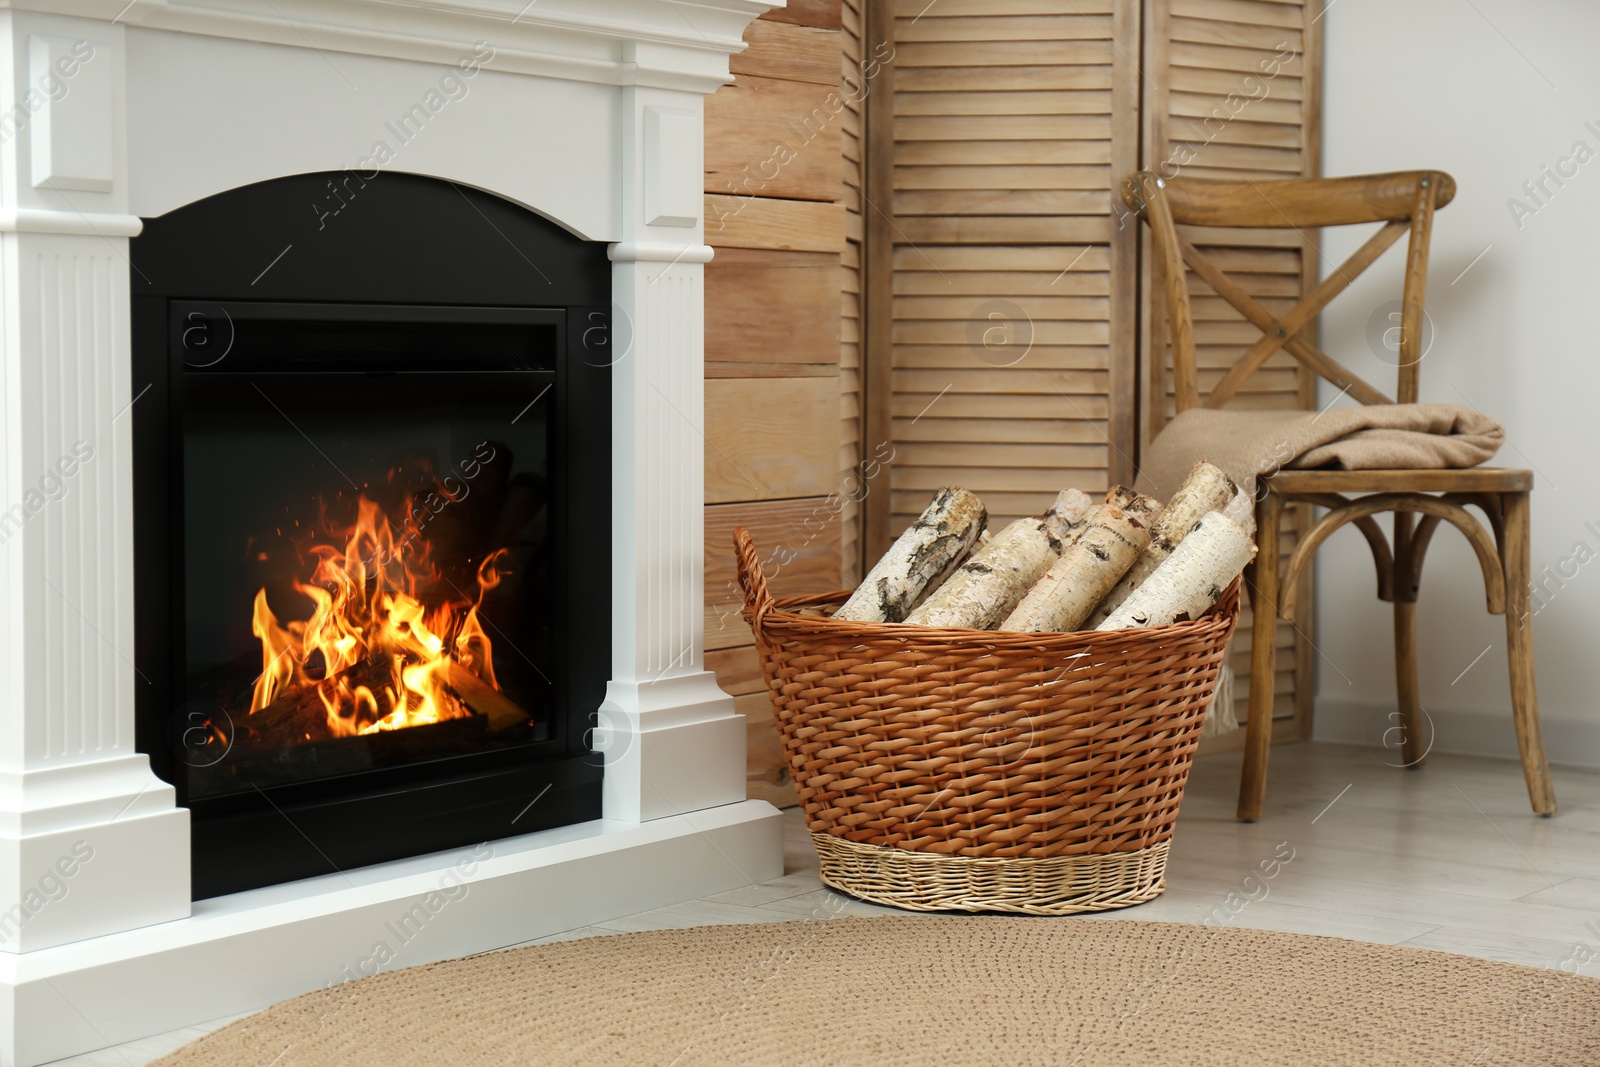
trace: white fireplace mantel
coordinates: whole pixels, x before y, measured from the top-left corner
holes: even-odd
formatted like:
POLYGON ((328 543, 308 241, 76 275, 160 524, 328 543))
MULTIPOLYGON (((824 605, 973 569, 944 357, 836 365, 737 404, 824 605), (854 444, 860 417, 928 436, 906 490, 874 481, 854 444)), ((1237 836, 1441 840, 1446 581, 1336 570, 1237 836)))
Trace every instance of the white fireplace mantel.
POLYGON ((0 1066, 32 1064, 239 1011, 359 974, 498 947, 781 874, 781 843, 772 806, 744 800, 744 721, 702 666, 703 337, 702 98, 729 79, 727 59, 766 0, 0 0, 0 997, 0 1066), (189 898, 189 815, 134 749, 131 410, 143 393, 129 373, 129 241, 148 218, 225 190, 286 174, 344 170, 428 174, 495 193, 609 248, 620 349, 613 371, 613 671, 594 735, 606 764, 602 821, 195 903, 189 898), (467 887, 378 965, 371 963, 386 923, 432 897, 447 878, 467 887), (86 447, 91 455, 56 482, 61 459, 86 447))

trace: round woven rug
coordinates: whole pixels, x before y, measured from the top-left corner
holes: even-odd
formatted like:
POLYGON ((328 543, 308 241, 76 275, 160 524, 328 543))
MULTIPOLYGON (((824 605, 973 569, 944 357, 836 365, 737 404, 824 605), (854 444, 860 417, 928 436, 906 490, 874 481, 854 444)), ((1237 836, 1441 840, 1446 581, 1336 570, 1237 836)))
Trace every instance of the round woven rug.
POLYGON ((801 921, 646 932, 541 945, 391 972, 298 997, 236 1022, 159 1061, 160 1067, 352 1067, 421 1064, 828 1065, 1023 1064, 1151 1064, 1571 1065, 1600 1063, 1600 980, 1435 952, 1303 935, 1139 921, 929 916, 801 921))

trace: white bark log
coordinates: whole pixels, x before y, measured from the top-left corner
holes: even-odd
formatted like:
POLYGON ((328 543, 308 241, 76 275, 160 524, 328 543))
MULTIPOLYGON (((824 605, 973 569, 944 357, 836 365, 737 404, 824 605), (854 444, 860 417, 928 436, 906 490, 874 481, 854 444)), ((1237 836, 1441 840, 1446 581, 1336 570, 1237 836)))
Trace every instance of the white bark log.
MULTIPOLYGON (((1135 490, 1127 486, 1118 484, 1110 488, 1105 495, 1102 502, 1119 509, 1126 510, 1137 501, 1141 499, 1141 495, 1135 490)), ((1146 497, 1147 501, 1154 499, 1146 497)))
POLYGON ((867 622, 902 622, 919 601, 959 564, 983 531, 988 517, 980 498, 964 488, 943 487, 920 516, 877 563, 851 597, 834 615, 836 619, 867 622))
POLYGON ((1136 497, 1125 510, 1104 502, 1094 512, 1086 528, 1002 623, 998 629, 1022 632, 1058 632, 1075 630, 1149 543, 1149 529, 1144 520, 1160 506, 1150 497, 1136 497))
POLYGON ((1254 556, 1256 550, 1248 535, 1235 523, 1214 512, 1204 516, 1166 561, 1107 619, 1097 627, 1098 631, 1164 625, 1183 619, 1196 619, 1221 597, 1223 590, 1254 556))
POLYGON ((1060 555, 1061 542, 1050 534, 1047 519, 1024 518, 1010 524, 956 570, 952 577, 907 616, 906 622, 920 625, 988 629, 1006 616, 1060 555))
POLYGON ((1063 549, 1081 533, 1097 503, 1089 495, 1075 488, 1061 490, 1050 510, 1040 517, 1016 520, 993 538, 986 530, 963 564, 907 616, 907 623, 932 626, 989 629, 1008 616, 1021 599, 1059 557, 1063 549))
POLYGON ((1069 488, 1061 491, 1050 509, 1043 517, 1051 536, 1065 546, 1070 544, 1087 525, 1088 517, 1096 506, 1092 497, 1077 488, 1069 488))
POLYGON ((1247 492, 1242 488, 1236 493, 1220 511, 1226 517, 1238 524, 1253 538, 1255 533, 1255 499, 1253 493, 1247 492))
POLYGON ((1085 624, 1086 629, 1097 628, 1141 584, 1163 563, 1203 515, 1223 508, 1239 489, 1228 475, 1212 464, 1202 461, 1192 467, 1192 471, 1151 524, 1151 541, 1141 556, 1098 605, 1085 624))
MULTIPOLYGON (((965 564, 990 543, 991 539, 990 533, 986 527, 964 550, 948 559, 938 573, 930 578, 923 586, 920 592, 907 603, 906 617, 924 603, 950 580, 961 566, 965 564)), ((904 621, 897 619, 889 618, 884 621, 904 621)))

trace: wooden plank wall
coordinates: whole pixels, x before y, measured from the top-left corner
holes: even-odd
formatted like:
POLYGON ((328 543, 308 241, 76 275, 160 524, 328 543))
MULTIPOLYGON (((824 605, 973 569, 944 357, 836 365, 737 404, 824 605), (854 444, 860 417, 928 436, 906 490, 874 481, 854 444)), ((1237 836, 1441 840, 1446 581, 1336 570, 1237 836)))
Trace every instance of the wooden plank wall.
POLYGON ((851 119, 839 84, 843 41, 841 0, 794 0, 754 23, 745 36, 750 48, 731 59, 735 81, 707 99, 705 148, 706 240, 716 251, 706 270, 706 445, 705 478, 706 663, 748 718, 749 796, 784 805, 795 804, 748 629, 740 618, 730 536, 738 524, 750 527, 778 594, 836 589, 841 585, 839 503, 842 379, 841 285, 847 219, 841 170, 851 119))
MULTIPOLYGON (((1144 167, 1168 176, 1240 179, 1319 175, 1321 0, 1145 0, 1144 167)), ((1185 234, 1275 315, 1287 310, 1318 281, 1317 249, 1307 236, 1266 231, 1195 229, 1185 234)), ((1298 624, 1279 624, 1274 738, 1293 739, 1309 736, 1315 652, 1311 610, 1301 609, 1298 624)), ((1191 272, 1189 282, 1194 311, 1199 384, 1204 393, 1260 334, 1191 272)), ((1145 301, 1141 361, 1148 373, 1141 396, 1143 438, 1149 441, 1174 409, 1170 349, 1161 315, 1145 301)), ((1245 408, 1312 408, 1315 402, 1315 377, 1282 351, 1271 358, 1229 406, 1245 408)), ((1250 622, 1247 607, 1233 645, 1236 719, 1244 721, 1249 693, 1250 622)), ((1311 519, 1303 506, 1279 550, 1286 553, 1311 519)), ((1239 747, 1243 730, 1234 737, 1207 741, 1208 750, 1239 747)), ((1311 603, 1310 575, 1297 593, 1303 606, 1311 603)), ((1147 236, 1143 264, 1147 292, 1149 257, 1147 236)))
POLYGON ((892 495, 867 498, 866 507, 880 509, 868 560, 921 511, 939 485, 963 484, 984 498, 995 528, 1014 517, 1043 511, 1064 485, 1098 493, 1131 476, 1135 438, 1136 247, 1133 228, 1117 229, 1110 196, 1114 175, 1133 169, 1137 161, 1138 11, 1131 3, 1094 0, 890 0, 894 13, 893 180, 892 495))

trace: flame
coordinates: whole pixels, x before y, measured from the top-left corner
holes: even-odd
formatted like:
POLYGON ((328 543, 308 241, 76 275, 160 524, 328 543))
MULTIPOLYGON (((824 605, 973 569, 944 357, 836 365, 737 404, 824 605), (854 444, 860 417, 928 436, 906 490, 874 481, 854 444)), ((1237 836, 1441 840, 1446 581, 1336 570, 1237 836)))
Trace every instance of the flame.
POLYGON ((429 544, 414 527, 398 542, 380 506, 362 495, 355 523, 342 529, 323 512, 316 526, 343 541, 343 546, 311 543, 305 552, 316 559, 309 582, 294 581, 294 588, 314 605, 309 619, 280 623, 269 606, 265 587, 255 595, 251 630, 261 643, 262 672, 255 684, 250 709, 252 715, 299 688, 314 687, 333 737, 355 736, 460 718, 473 714, 448 687, 452 671, 465 670, 496 691, 491 642, 478 616, 486 593, 501 583, 506 549, 496 550, 477 567, 477 599, 448 601, 427 608, 419 591, 441 579, 429 544))

